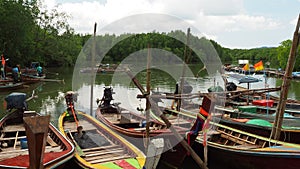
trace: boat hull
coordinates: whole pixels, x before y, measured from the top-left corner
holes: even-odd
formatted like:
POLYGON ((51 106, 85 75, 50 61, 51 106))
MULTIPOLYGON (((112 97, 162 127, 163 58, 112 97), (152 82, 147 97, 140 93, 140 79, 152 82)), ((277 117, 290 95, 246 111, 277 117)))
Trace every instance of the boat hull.
MULTIPOLYGON (((284 153, 275 155, 270 152, 251 152, 236 150, 232 150, 215 146, 208 143, 208 165, 210 169, 284 169, 298 169, 300 165, 300 155, 294 156, 290 154, 284 153)), ((193 147, 197 152, 199 156, 203 159, 203 143, 196 142, 193 147)))
MULTIPOLYGON (((48 131, 48 136, 50 136, 50 142, 47 141, 47 147, 44 154, 43 163, 44 168, 55 168, 64 166, 66 162, 73 158, 74 152, 74 146, 50 123, 48 131)), ((6 133, 4 137, 0 139, 2 144, 11 138, 7 136, 13 135, 17 136, 17 140, 21 140, 22 138, 26 138, 25 133, 25 129, 23 125, 23 117, 26 116, 40 115, 35 113, 27 113, 24 116, 24 112, 17 110, 11 113, 10 113, 1 119, 0 124, 2 133, 6 133)), ((29 158, 28 149, 20 147, 22 144, 22 140, 19 146, 18 145, 12 150, 8 150, 10 153, 6 152, 3 147, 1 153, 6 153, 1 156, 0 164, 0 168, 29 168, 29 158), (10 157, 4 158, 4 156, 10 155, 11 153, 10 157), (14 155, 14 153, 19 153, 19 155, 14 155)))

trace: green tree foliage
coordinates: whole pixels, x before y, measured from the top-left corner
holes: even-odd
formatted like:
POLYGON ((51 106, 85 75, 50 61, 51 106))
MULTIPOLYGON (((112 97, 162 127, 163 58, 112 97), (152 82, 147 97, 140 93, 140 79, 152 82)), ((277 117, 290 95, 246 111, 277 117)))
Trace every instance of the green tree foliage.
POLYGON ((22 55, 31 55, 31 51, 27 50, 27 46, 31 46, 33 41, 32 36, 32 31, 34 27, 33 17, 32 17, 30 9, 32 7, 28 4, 24 3, 21 1, 6 0, 2 0, 0 3, 0 9, 1 13, 0 18, 1 22, 0 23, 0 50, 4 55, 9 57, 11 62, 15 62, 19 61, 21 62, 26 60, 22 55))
POLYGON ((48 11, 41 8, 42 4, 37 0, 2 0, 0 3, 1 16, 0 14, 0 51, 5 57, 9 59, 8 65, 12 66, 16 64, 20 64, 23 66, 28 66, 33 61, 38 61, 45 66, 52 66, 73 65, 79 52, 82 47, 82 38, 78 35, 74 34, 74 30, 67 25, 67 17, 64 13, 60 13, 55 9, 48 11))
MULTIPOLYGON (((87 41, 92 35, 84 35, 76 34, 73 29, 69 26, 67 21, 68 17, 65 13, 58 12, 55 8, 49 11, 43 8, 40 0, 0 0, 0 7, 1 12, 0 19, 0 52, 10 59, 8 65, 20 64, 27 67, 33 61, 38 61, 44 66, 74 66, 78 55, 87 41)), ((119 35, 110 34, 100 35, 97 44, 101 49, 113 46, 107 53, 100 53, 104 50, 97 50, 97 56, 104 54, 105 56, 103 62, 110 63, 119 63, 126 57, 135 52, 139 51, 148 47, 161 49, 168 52, 173 54, 184 60, 185 53, 186 33, 179 30, 174 30, 168 33, 164 32, 160 33, 154 31, 147 33, 133 34, 127 33, 119 35)), ((291 40, 287 40, 282 42, 279 47, 266 47, 250 49, 231 49, 223 47, 215 41, 193 35, 190 35, 190 44, 195 46, 200 46, 199 51, 195 51, 191 49, 187 48, 188 63, 201 63, 200 57, 195 55, 199 52, 201 57, 206 57, 215 53, 211 50, 206 50, 213 46, 221 60, 224 64, 237 64, 239 59, 248 59, 253 64, 261 60, 265 63, 269 62, 271 68, 285 68, 291 44, 291 40)), ((298 56, 295 65, 295 70, 300 70, 300 59, 298 56)), ((162 55, 159 58, 161 62, 170 62, 169 58, 162 55)), ((86 61, 90 60, 91 55, 86 55, 86 61)), ((86 52, 91 49, 87 46, 86 52)), ((299 57, 299 47, 297 54, 299 57)))
MULTIPOLYGON (((281 42, 280 46, 277 48, 278 58, 277 57, 280 66, 285 69, 286 67, 289 55, 292 44, 292 41, 290 40, 286 40, 282 42, 281 42)), ((299 55, 300 57, 299 51, 300 53, 300 47, 298 47, 296 54, 296 61, 294 67, 294 71, 300 71, 300 59, 299 55)))

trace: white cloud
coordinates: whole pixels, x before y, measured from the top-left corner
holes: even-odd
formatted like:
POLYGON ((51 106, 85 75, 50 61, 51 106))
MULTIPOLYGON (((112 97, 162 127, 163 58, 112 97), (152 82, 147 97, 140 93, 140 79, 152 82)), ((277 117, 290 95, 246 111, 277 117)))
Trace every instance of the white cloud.
MULTIPOLYGON (((183 19, 194 26, 209 38, 216 40, 225 32, 253 31, 262 30, 274 30, 281 26, 282 24, 271 18, 263 16, 253 16, 245 9, 243 0, 189 0, 185 1, 179 0, 109 0, 105 2, 93 1, 85 1, 74 3, 65 3, 61 0, 47 0, 47 4, 52 5, 52 7, 55 1, 60 3, 59 8, 63 11, 72 16, 72 17, 69 21, 70 26, 74 28, 76 32, 83 33, 92 33, 94 23, 98 22, 98 29, 119 19, 136 14, 147 13, 157 13, 171 15, 183 19)), ((127 25, 128 29, 134 25, 127 25)), ((124 28, 124 32, 126 32, 125 27, 124 28)))
POLYGON ((75 31, 82 33, 89 33, 92 29, 94 23, 97 22, 100 28, 101 27, 121 18, 135 14, 148 12, 152 12, 156 13, 161 11, 161 7, 159 3, 157 4, 153 4, 146 0, 132 0, 128 1, 120 0, 109 0, 104 4, 96 1, 90 2, 84 1, 76 3, 62 3, 59 8, 72 16, 69 22, 70 26, 75 28, 75 31))

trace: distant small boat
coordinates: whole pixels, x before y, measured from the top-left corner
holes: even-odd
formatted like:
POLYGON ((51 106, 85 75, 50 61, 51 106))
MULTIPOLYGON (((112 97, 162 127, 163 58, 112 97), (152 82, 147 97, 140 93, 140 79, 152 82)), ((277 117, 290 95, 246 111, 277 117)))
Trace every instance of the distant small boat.
POLYGON ((23 85, 26 83, 22 82, 14 83, 12 82, 3 82, 5 83, 1 83, 0 86, 0 91, 5 91, 19 89, 24 87, 23 85))
MULTIPOLYGON (((22 74, 23 77, 22 78, 26 78, 39 79, 43 79, 47 76, 44 74, 41 76, 34 74, 22 74)), ((25 80, 26 80, 27 79, 25 79, 25 80)))
MULTIPOLYGON (((26 137, 24 124, 23 117, 41 116, 33 111, 23 111, 26 109, 26 105, 24 102, 24 97, 22 97, 26 95, 16 93, 8 96, 13 96, 9 100, 13 102, 7 103, 9 108, 14 110, 1 119, 0 124, 0 130, 1 134, 0 141, 1 146, 0 159, 0 168, 29 168, 29 151, 27 147, 27 142, 28 138, 26 137)), ((52 168, 61 167, 69 160, 73 157, 74 147, 71 142, 66 139, 50 122, 49 126, 48 133, 44 155, 43 162, 43 166, 46 168, 52 168)))
POLYGON ((300 72, 292 72, 292 77, 295 78, 300 78, 300 72))

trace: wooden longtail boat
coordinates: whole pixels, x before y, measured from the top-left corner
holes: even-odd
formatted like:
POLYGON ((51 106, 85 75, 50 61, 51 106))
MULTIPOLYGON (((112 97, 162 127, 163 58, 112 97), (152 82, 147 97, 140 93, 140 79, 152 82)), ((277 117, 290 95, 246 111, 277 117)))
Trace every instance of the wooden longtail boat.
POLYGON ((68 106, 68 110, 61 114, 58 122, 60 131, 70 139, 76 146, 76 150, 75 155, 76 161, 81 167, 88 168, 137 168, 142 169, 145 163, 145 155, 138 149, 132 144, 116 133, 108 127, 93 117, 84 113, 80 111, 75 111, 71 105, 73 105, 73 101, 67 101, 68 106), (83 131, 85 132, 84 137, 79 137, 77 130, 77 126, 76 121, 78 121, 79 126, 83 126, 83 131), (67 115, 70 113, 71 117, 67 115))
MULTIPOLYGON (((273 126, 267 125, 268 126, 261 124, 251 124, 244 121, 246 121, 250 122, 249 119, 240 119, 242 120, 237 119, 225 118, 223 120, 223 118, 219 120, 219 123, 225 125, 229 127, 235 128, 246 132, 253 133, 260 136, 268 137, 271 135, 272 127, 273 126)), ((288 142, 300 144, 300 127, 285 127, 284 125, 281 131, 281 136, 279 140, 288 142)), ((256 120, 258 119, 253 119, 256 120)))
MULTIPOLYGON (((106 126, 92 117, 82 112, 77 111, 77 116, 80 124, 83 128, 86 133, 93 138, 95 142, 89 143, 91 147, 83 147, 79 145, 76 146, 76 154, 75 152, 76 161, 80 166, 90 168, 112 168, 116 167, 127 168, 122 165, 128 165, 135 168, 142 168, 145 162, 145 158, 142 152, 135 147, 110 129, 106 126), (101 142, 98 140, 101 140, 103 144, 101 146, 101 142)), ((74 141, 74 144, 77 144, 75 140, 72 139, 77 131, 76 123, 66 120, 66 116, 67 112, 64 112, 59 119, 59 128, 62 133, 66 135, 69 139, 74 141)))
MULTIPOLYGON (((214 168, 222 166, 222 168, 239 169, 251 169, 255 168, 264 169, 279 169, 283 168, 288 169, 295 169, 299 168, 300 164, 300 147, 298 144, 294 144, 271 139, 264 137, 252 134, 223 125, 210 122, 211 128, 215 128, 215 130, 208 132, 207 140, 208 152, 208 168, 214 168)), ((196 140, 195 146, 197 149, 199 154, 203 154, 203 134, 201 131, 196 140)))
MULTIPOLYGON (((210 122, 210 129, 207 134, 208 158, 208 168, 226 168, 235 169, 246 168, 244 169, 253 168, 258 168, 262 169, 269 168, 288 168, 295 169, 300 166, 300 145, 270 139, 269 137, 264 137, 259 135, 253 134, 237 129, 235 125, 234 127, 225 126, 221 119, 220 124, 210 122)), ((196 113, 186 111, 180 112, 173 110, 168 110, 164 112, 169 114, 169 116, 175 116, 191 122, 196 118, 196 113)), ((203 132, 200 132, 193 147, 202 158, 204 149, 203 144, 203 132)), ((254 130, 255 132, 260 130, 254 130)), ((266 133, 266 130, 262 131, 266 133)))
MULTIPOLYGON (((145 150, 144 139, 146 136, 146 117, 133 112, 114 104, 111 104, 110 102, 112 98, 111 94, 106 95, 107 92, 112 93, 111 88, 104 88, 104 96, 101 101, 96 112, 96 117, 102 122, 106 125, 111 128, 119 134, 121 135, 139 148, 145 150)), ((165 142, 170 143, 173 145, 177 143, 176 139, 171 131, 167 127, 167 125, 162 122, 153 119, 148 122, 150 123, 149 128, 150 128, 149 133, 149 137, 153 138, 155 137, 160 138, 164 138, 165 142)), ((175 126, 176 130, 183 135, 190 129, 188 128, 179 126, 175 126)), ((170 147, 165 146, 166 149, 170 147)))
POLYGON ((12 78, 8 77, 5 78, 7 79, 1 79, 0 82, 1 84, 6 85, 17 84, 22 83, 27 85, 28 84, 36 83, 39 82, 44 81, 45 77, 45 76, 40 77, 31 75, 30 76, 22 75, 21 77, 21 81, 17 83, 14 83, 14 80, 12 78))
MULTIPOLYGON (((242 123, 230 123, 224 119, 219 119, 219 124, 211 122, 211 128, 207 135, 208 155, 208 168, 229 168, 233 169, 246 168, 279 168, 298 168, 300 164, 300 145, 270 139, 271 127, 265 127, 253 125, 245 125, 242 123), (254 133, 256 134, 249 134, 254 133)), ((174 110, 166 109, 164 112, 170 116, 168 117, 175 116, 191 122, 196 118, 196 113, 185 110, 178 112, 174 110)), ((293 141, 294 142, 299 143, 299 139, 300 130, 286 129, 282 130, 281 140, 293 141)), ((203 132, 200 132, 193 147, 202 158, 203 156, 203 132)))
MULTIPOLYGON (((112 92, 111 88, 106 88, 104 91, 104 97, 97 102, 101 101, 97 110, 96 115, 98 119, 128 140, 142 150, 145 150, 144 139, 146 136, 146 117, 142 116, 110 103, 112 99, 112 92)), ((155 119, 149 120, 150 126, 149 135, 150 139, 159 138, 163 138, 165 143, 163 152, 164 152, 161 156, 161 160, 159 165, 167 166, 169 167, 180 166, 182 162, 180 156, 177 155, 177 153, 184 152, 184 148, 175 137, 173 132, 162 122, 155 119), (171 162, 170 165, 166 163, 167 161, 171 162), (160 163, 164 162, 164 164, 160 163)), ((174 125, 174 127, 179 134, 183 136, 189 129, 189 127, 178 125, 174 125)), ((153 112, 150 114, 154 114, 153 112)))
MULTIPOLYGON (((228 112, 223 112, 219 114, 221 115, 220 116, 214 117, 214 121, 218 121, 221 124, 241 130, 246 132, 253 133, 254 133, 261 136, 268 137, 270 136, 272 129, 272 122, 274 121, 274 117, 268 123, 260 119, 259 120, 259 116, 255 116, 251 118, 240 118, 236 116, 234 116, 234 118, 229 117, 228 112), (257 121, 261 123, 250 123, 253 122, 257 121)), ((295 143, 300 143, 300 119, 294 119, 289 118, 285 119, 284 119, 281 134, 282 132, 280 140, 295 143)), ((173 118, 178 118, 179 121, 187 121, 191 123, 195 122, 197 112, 195 110, 194 112, 183 109, 182 108, 180 112, 166 108, 164 112, 170 117, 173 118)), ((215 109, 217 112, 225 109, 220 109, 220 106, 216 106, 215 109)), ((249 113, 249 117, 251 115, 254 113, 249 113)), ((217 114, 219 113, 214 113, 217 114)))
MULTIPOLYGON (((227 117, 241 119, 241 118, 254 119, 260 119, 268 121, 271 123, 274 122, 275 118, 275 115, 270 112, 269 114, 265 114, 267 113, 256 109, 258 107, 252 107, 254 106, 249 107, 247 106, 242 108, 245 110, 241 111, 237 110, 239 109, 234 109, 230 107, 216 106, 215 109, 221 116, 219 117, 227 117), (248 112, 247 110, 248 108, 248 112)), ((299 113, 296 111, 291 112, 288 110, 286 110, 286 115, 284 116, 283 125, 284 126, 287 128, 291 128, 300 127, 300 117, 296 116, 292 116, 291 114, 295 115, 299 113)))
MULTIPOLYGON (((1 146, 0 159, 0 168, 29 168, 30 161, 29 156, 29 151, 27 147, 27 140, 32 138, 27 138, 26 136, 24 124, 23 117, 38 116, 40 115, 32 111, 24 111, 23 107, 22 109, 18 108, 1 119, 0 124, 0 130, 1 134, 0 139, 1 146)), ((61 167, 69 160, 73 157, 74 153, 74 147, 72 143, 68 140, 50 123, 48 129, 48 133, 44 155, 43 162, 43 166, 46 168, 52 168, 61 167)), ((7 103, 11 105, 12 104, 17 105, 18 99, 14 100, 16 102, 12 103, 7 103)))

